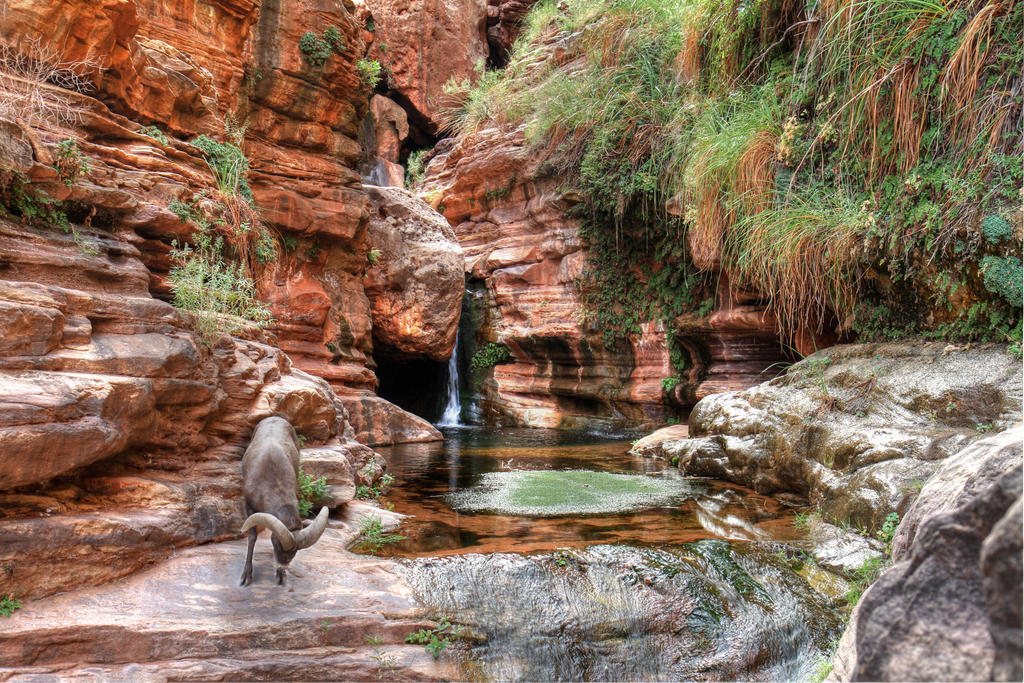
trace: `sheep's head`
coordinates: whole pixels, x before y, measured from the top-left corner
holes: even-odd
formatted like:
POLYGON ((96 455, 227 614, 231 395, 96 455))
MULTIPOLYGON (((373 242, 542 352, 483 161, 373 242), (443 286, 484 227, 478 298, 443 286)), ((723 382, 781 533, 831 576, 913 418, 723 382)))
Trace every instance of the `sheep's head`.
POLYGON ((272 543, 275 555, 276 575, 278 584, 284 583, 288 566, 298 550, 310 547, 319 540, 326 527, 328 519, 328 507, 323 507, 314 521, 308 526, 294 533, 277 517, 268 513, 254 513, 246 519, 241 529, 241 533, 246 533, 252 528, 258 526, 270 529, 272 533, 272 543))

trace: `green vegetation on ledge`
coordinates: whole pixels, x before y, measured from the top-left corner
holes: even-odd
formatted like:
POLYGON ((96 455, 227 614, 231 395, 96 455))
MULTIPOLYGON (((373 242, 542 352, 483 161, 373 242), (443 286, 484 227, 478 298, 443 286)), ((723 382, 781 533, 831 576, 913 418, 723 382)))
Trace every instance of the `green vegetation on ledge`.
POLYGON ((761 292, 787 335, 831 327, 867 340, 914 335, 1021 343, 1020 239, 1011 226, 1020 219, 1022 94, 1015 82, 1024 68, 1018 28, 1024 23, 1024 4, 955 0, 840 0, 796 2, 785 0, 582 0, 565 6, 549 0, 534 7, 504 71, 483 73, 476 82, 449 83, 448 125, 460 133, 488 124, 525 127, 527 139, 547 161, 543 171, 568 180, 586 199, 577 209, 590 247, 590 264, 579 285, 587 316, 611 341, 653 319, 673 320, 712 293, 712 272, 727 270, 733 286, 761 292))

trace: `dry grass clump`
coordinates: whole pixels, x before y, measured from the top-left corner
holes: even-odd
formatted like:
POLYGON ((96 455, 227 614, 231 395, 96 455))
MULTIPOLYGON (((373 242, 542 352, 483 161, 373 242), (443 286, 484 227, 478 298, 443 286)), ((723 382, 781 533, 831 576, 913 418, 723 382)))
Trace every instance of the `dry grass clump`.
POLYGON ((82 103, 73 93, 89 93, 94 87, 86 75, 98 69, 96 62, 90 60, 69 62, 61 60, 54 50, 44 45, 38 40, 31 40, 19 47, 0 41, 0 116, 14 121, 21 120, 30 125, 49 123, 70 127, 79 124, 84 111, 82 103))

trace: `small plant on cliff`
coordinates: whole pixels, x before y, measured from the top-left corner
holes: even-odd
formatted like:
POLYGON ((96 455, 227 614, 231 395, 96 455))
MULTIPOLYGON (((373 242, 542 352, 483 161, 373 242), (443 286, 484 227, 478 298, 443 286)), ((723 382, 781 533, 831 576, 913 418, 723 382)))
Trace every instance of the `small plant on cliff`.
POLYGON ((0 595, 0 615, 9 618, 13 613, 13 612, 22 607, 22 602, 11 594, 0 595))
POLYGON ((75 140, 71 138, 67 138, 56 145, 56 160, 54 166, 63 184, 68 186, 72 185, 79 175, 88 175, 90 169, 89 160, 79 149, 75 140))
POLYGON ((300 515, 305 516, 309 516, 314 505, 323 497, 328 493, 329 489, 325 477, 314 478, 304 472, 300 466, 297 481, 297 489, 298 507, 300 515))
POLYGON ((153 124, 142 128, 137 132, 152 138, 162 145, 167 146, 170 144, 170 140, 166 134, 153 124))
POLYGON ((360 59, 356 65, 361 84, 368 90, 373 90, 377 85, 380 80, 382 68, 381 64, 375 60, 360 59))
POLYGON ((378 669, 376 675, 379 680, 393 676, 398 666, 398 659, 392 654, 388 653, 379 647, 383 643, 383 639, 379 636, 366 636, 366 642, 374 648, 371 657, 377 664, 378 669))
POLYGON ((220 143, 204 134, 192 139, 191 144, 202 151, 206 160, 214 174, 218 189, 223 194, 227 196, 239 195, 249 203, 253 203, 253 196, 246 178, 249 167, 249 161, 238 145, 230 142, 220 143))
POLYGON ((461 627, 455 626, 444 616, 439 622, 437 627, 433 629, 422 629, 407 636, 404 642, 412 644, 423 644, 426 651, 436 659, 452 643, 451 636, 458 637, 461 627))
POLYGON ((340 54, 346 49, 346 42, 338 29, 333 25, 324 30, 321 36, 317 36, 314 32, 308 31, 300 38, 299 47, 306 61, 315 67, 320 67, 326 62, 332 51, 340 54))
POLYGON ((300 38, 299 47, 306 61, 315 67, 319 67, 323 65, 331 54, 331 45, 325 40, 319 37, 313 31, 308 31, 300 38))
POLYGON ((886 546, 886 553, 890 552, 893 539, 900 520, 898 512, 890 512, 886 517, 881 528, 876 534, 877 538, 883 542, 886 546))
POLYGON ((479 347, 470 362, 471 368, 475 370, 483 370, 506 362, 511 359, 511 354, 508 348, 500 344, 489 342, 479 347))
POLYGON ((230 263, 223 258, 223 239, 210 231, 200 229, 193 236, 193 245, 180 246, 176 240, 172 243, 171 258, 174 265, 169 274, 174 306, 192 313, 201 342, 209 344, 222 334, 230 334, 242 328, 247 320, 259 327, 264 327, 273 322, 269 309, 259 298, 255 285, 245 274, 242 265, 230 263))
POLYGON ((23 222, 41 227, 59 227, 68 233, 72 230, 61 203, 30 187, 29 179, 20 172, 0 168, 0 215, 9 215, 20 218, 23 222))
POLYGON ((671 377, 663 378, 661 381, 662 390, 667 393, 670 393, 680 384, 681 380, 679 377, 671 377))
POLYGON ((346 43, 338 28, 334 26, 330 26, 325 29, 322 35, 322 39, 331 46, 331 47, 336 53, 340 54, 346 49, 346 43))
POLYGON ((883 556, 877 556, 865 559, 861 566, 854 571, 854 578, 851 582, 846 595, 847 604, 849 608, 855 607, 863 593, 881 574, 885 569, 887 565, 887 558, 883 556))
POLYGON ((419 150, 410 153, 407 160, 405 184, 407 189, 413 190, 422 183, 425 172, 425 166, 423 160, 424 156, 428 150, 419 150))
POLYGON ((374 265, 378 264, 383 254, 382 250, 375 248, 370 249, 367 255, 367 259, 370 265, 374 265))
POLYGON ((381 518, 377 517, 366 517, 363 522, 360 529, 361 534, 355 543, 354 548, 361 549, 371 553, 377 553, 383 546, 397 543, 405 539, 405 537, 397 534, 391 534, 385 533, 381 518))
POLYGON ((390 488, 395 478, 391 475, 386 473, 381 475, 375 484, 371 486, 367 485, 361 485, 356 488, 356 497, 363 500, 376 499, 383 495, 390 488))

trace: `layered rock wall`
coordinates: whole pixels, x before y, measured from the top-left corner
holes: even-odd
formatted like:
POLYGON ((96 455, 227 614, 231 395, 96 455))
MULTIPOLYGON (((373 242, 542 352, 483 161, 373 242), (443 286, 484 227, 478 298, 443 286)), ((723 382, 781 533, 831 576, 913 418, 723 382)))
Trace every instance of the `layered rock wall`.
POLYGON ((172 553, 175 548, 233 536, 242 520, 239 461, 255 422, 269 415, 284 415, 308 442, 326 444, 307 458, 310 471, 328 477, 334 507, 353 499, 355 483, 369 483, 380 473, 379 455, 352 440, 345 407, 325 381, 297 369, 269 335, 254 329, 223 338, 210 348, 195 341, 187 319, 168 304, 149 296, 147 272, 130 233, 81 228, 78 236, 0 219, 0 306, 5 334, 0 337, 0 565, 5 567, 1 592, 30 597, 113 579, 172 553))
POLYGON ((466 254, 466 276, 485 282, 492 322, 480 332, 480 342, 498 342, 510 348, 513 362, 495 367, 492 380, 484 384, 486 414, 516 424, 546 427, 584 427, 595 424, 635 425, 662 422, 684 414, 696 401, 711 393, 748 387, 770 378, 770 367, 789 360, 779 344, 775 323, 755 296, 734 292, 724 282, 709 317, 684 316, 674 322, 673 339, 685 357, 686 371, 674 367, 664 324, 651 321, 626 341, 607 345, 601 328, 587 321, 577 282, 587 265, 588 250, 571 210, 580 198, 564 190, 564 180, 542 171, 541 157, 525 143, 524 129, 486 128, 441 142, 433 152, 420 193, 449 219, 466 254), (662 381, 677 376, 677 385, 662 381))
MULTIPOLYGON (((287 417, 312 447, 304 453, 309 473, 326 476, 332 489, 323 503, 340 506, 381 473, 382 460, 363 444, 440 438, 428 423, 375 396, 373 314, 365 291, 371 241, 368 233, 370 201, 355 170, 361 157, 359 130, 371 96, 356 67, 370 37, 351 3, 117 0, 107 2, 7 0, 1 8, 0 35, 6 58, 29 59, 52 74, 33 80, 33 71, 4 70, 0 111, 0 465, 0 592, 29 598, 122 576, 181 547, 233 536, 241 519, 238 464, 253 425, 268 414, 287 417), (275 319, 269 329, 243 328, 230 337, 201 341, 192 318, 169 305, 173 244, 191 240, 200 226, 170 206, 224 202, 215 174, 200 149, 187 142, 200 134, 240 144, 250 163, 248 177, 258 218, 277 246, 274 261, 252 267, 257 286, 275 319), (72 140, 89 167, 65 184, 54 167, 62 140, 72 140), (307 31, 321 37, 330 26, 339 37, 321 66, 314 64, 299 46, 307 31)), ((400 346, 416 336, 415 352, 438 355, 432 341, 451 347, 459 307, 435 330, 435 321, 412 321, 416 334, 378 332, 381 343, 400 346)), ((458 266, 446 286, 461 295, 462 275, 458 266)))

